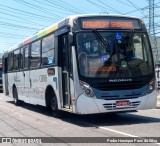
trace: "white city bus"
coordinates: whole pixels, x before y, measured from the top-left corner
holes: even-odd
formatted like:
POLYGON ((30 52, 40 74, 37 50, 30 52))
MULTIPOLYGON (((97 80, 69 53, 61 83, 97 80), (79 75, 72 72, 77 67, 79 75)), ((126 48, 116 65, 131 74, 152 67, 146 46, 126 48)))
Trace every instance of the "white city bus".
POLYGON ((4 93, 9 96, 13 97, 15 104, 18 105, 20 101, 36 105, 40 105, 50 107, 53 113, 56 114, 62 110, 78 114, 85 114, 102 113, 124 111, 131 111, 155 108, 156 104, 157 92, 155 84, 155 74, 152 51, 146 28, 143 21, 138 18, 121 15, 101 15, 81 15, 71 16, 42 30, 13 47, 4 53, 3 60, 3 71, 4 93))

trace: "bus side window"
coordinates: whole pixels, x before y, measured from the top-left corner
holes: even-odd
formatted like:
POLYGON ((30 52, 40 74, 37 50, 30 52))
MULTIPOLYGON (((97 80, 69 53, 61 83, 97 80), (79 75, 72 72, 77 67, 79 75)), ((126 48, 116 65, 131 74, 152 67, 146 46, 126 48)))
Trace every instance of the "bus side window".
POLYGON ((8 58, 8 71, 13 71, 13 53, 11 53, 13 52, 9 53, 8 58))
POLYGON ((23 61, 23 48, 21 48, 20 51, 19 59, 20 63, 19 61, 20 69, 23 69, 23 64, 24 66, 23 61))
POLYGON ((44 38, 43 37, 42 44, 42 66, 50 65, 55 63, 54 56, 55 52, 53 51, 55 51, 54 48, 54 34, 52 34, 48 36, 44 38))
POLYGON ((29 55, 29 48, 28 45, 25 49, 24 47, 24 69, 28 69, 29 57, 28 59, 29 55))
POLYGON ((14 51, 14 70, 18 70, 19 68, 19 51, 21 50, 17 49, 19 50, 14 51))
POLYGON ((39 67, 40 61, 40 40, 37 41, 31 44, 31 60, 30 67, 33 68, 39 67))

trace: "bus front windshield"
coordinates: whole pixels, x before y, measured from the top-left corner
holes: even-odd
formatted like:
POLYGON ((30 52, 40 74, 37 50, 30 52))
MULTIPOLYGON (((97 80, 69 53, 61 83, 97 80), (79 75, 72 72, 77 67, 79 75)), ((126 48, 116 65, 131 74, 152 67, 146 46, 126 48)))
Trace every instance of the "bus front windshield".
POLYGON ((113 32, 103 32, 94 31, 90 32, 78 32, 76 35, 76 45, 77 51, 76 49, 78 60, 78 66, 80 75, 87 78, 122 78, 127 77, 125 78, 139 77, 152 74, 154 72, 153 69, 153 64, 150 46, 149 45, 149 41, 147 36, 146 33, 139 32, 125 32, 121 31, 113 32))

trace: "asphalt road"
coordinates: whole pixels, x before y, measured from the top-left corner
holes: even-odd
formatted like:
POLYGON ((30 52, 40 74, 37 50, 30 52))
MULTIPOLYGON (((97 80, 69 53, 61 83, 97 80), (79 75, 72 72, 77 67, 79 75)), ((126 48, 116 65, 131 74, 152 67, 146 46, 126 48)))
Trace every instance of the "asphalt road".
MULTIPOLYGON (((94 137, 96 140, 96 137, 156 137, 160 137, 160 108, 148 110, 144 110, 136 112, 130 113, 103 114, 97 115, 87 115, 83 116, 66 113, 63 114, 64 116, 60 118, 56 118, 52 117, 48 111, 43 107, 39 106, 35 106, 27 104, 23 104, 20 106, 15 106, 13 102, 12 98, 4 96, 4 94, 0 94, 0 137, 94 137)), ((138 146, 145 145, 143 146, 150 145, 160 145, 159 143, 129 143, 131 144, 125 143, 67 143, 63 143, 66 141, 61 138, 57 139, 56 140, 61 143, 55 144, 49 144, 45 143, 39 144, 31 144, 34 145, 79 145, 77 146, 85 145, 89 146, 96 145, 94 146, 101 145, 109 145, 114 146, 129 145, 138 146)), ((6 145, 24 145, 23 144, 16 144, 5 144, 6 145)), ((1 144, 0 145, 5 145, 1 144)))

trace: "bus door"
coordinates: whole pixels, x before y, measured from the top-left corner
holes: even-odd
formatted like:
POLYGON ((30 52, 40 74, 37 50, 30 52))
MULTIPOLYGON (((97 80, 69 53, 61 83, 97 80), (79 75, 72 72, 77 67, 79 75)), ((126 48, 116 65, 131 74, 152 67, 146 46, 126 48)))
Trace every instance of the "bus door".
POLYGON ((8 56, 4 56, 3 59, 3 88, 4 90, 3 91, 5 95, 9 95, 8 81, 8 72, 7 74, 8 70, 8 56))
POLYGON ((58 37, 58 47, 59 53, 58 51, 59 57, 58 56, 59 60, 59 63, 61 67, 62 71, 61 77, 62 83, 61 82, 62 88, 63 103, 63 107, 66 108, 70 108, 70 86, 69 71, 69 57, 68 36, 67 34, 63 34, 58 37))

